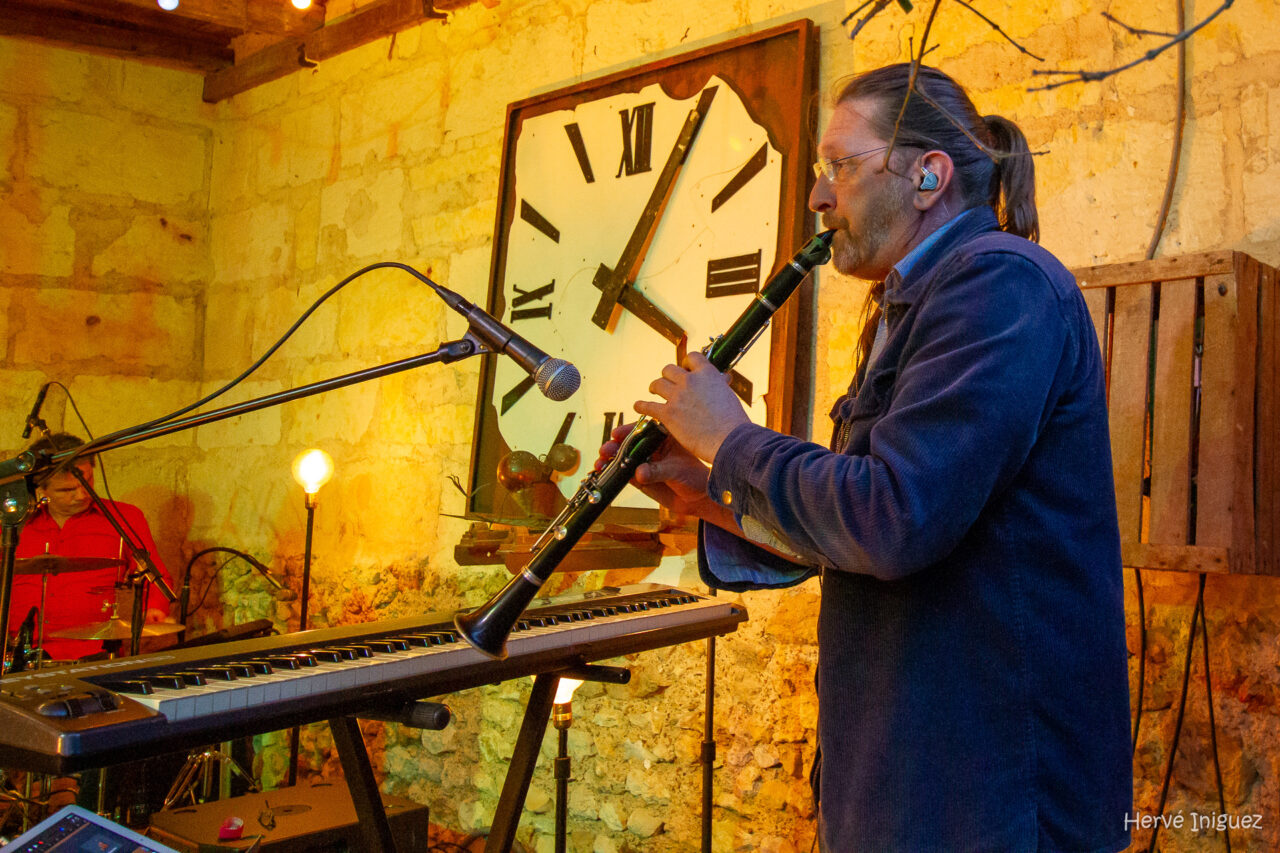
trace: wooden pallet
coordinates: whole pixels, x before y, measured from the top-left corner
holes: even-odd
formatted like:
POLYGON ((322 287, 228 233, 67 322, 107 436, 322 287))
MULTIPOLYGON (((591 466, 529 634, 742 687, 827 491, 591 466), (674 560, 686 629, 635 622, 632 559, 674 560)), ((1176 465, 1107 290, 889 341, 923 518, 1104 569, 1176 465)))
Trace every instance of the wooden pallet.
POLYGON ((1106 368, 1114 470, 1124 566, 1136 568, 1280 575, 1276 538, 1280 531, 1280 462, 1278 456, 1280 361, 1277 357, 1279 271, 1243 253, 1224 251, 1142 262, 1114 264, 1074 270, 1098 332, 1106 368))

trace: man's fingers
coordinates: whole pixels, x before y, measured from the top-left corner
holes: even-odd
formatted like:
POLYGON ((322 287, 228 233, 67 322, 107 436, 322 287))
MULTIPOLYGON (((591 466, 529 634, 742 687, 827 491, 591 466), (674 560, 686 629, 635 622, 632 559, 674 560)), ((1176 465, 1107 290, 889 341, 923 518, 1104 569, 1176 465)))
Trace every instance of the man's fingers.
POLYGON ((687 354, 681 361, 681 365, 685 371, 691 372, 705 368, 714 368, 704 354, 696 350, 687 354))

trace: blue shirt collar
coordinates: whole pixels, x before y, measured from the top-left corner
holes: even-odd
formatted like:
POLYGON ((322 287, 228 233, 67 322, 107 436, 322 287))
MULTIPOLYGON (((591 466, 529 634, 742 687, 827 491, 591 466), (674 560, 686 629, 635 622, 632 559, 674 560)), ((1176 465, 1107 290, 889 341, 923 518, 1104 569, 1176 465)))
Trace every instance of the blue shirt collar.
POLYGON ((928 250, 940 240, 943 235, 959 222, 974 213, 977 208, 971 208, 954 216, 931 233, 894 265, 893 269, 896 273, 899 281, 906 278, 912 268, 928 250))

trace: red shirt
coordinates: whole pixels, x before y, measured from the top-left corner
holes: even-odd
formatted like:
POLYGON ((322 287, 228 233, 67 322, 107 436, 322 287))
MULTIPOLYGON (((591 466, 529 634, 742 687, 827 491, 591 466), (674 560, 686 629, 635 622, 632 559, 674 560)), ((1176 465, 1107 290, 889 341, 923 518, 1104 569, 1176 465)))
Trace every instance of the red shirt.
MULTIPOLYGON (((111 620, 111 606, 116 601, 116 581, 123 581, 133 564, 125 548, 127 564, 114 568, 49 575, 44 598, 44 650, 56 660, 71 660, 103 650, 101 642, 63 639, 50 636, 53 631, 111 620)), ((16 552, 18 558, 38 556, 46 553, 70 557, 119 557, 123 551, 120 536, 100 512, 92 507, 68 519, 61 528, 43 507, 23 526, 16 552)), ((42 585, 45 575, 14 575, 8 629, 14 635, 31 607, 41 607, 42 585)), ((135 531, 140 544, 148 551, 157 568, 172 585, 169 574, 159 556, 148 525, 141 511, 134 505, 104 500, 104 504, 121 520, 125 529, 135 531)), ((167 610, 168 604, 161 593, 153 587, 149 591, 147 609, 167 610)), ((127 622, 132 614, 123 602, 117 617, 127 622)))

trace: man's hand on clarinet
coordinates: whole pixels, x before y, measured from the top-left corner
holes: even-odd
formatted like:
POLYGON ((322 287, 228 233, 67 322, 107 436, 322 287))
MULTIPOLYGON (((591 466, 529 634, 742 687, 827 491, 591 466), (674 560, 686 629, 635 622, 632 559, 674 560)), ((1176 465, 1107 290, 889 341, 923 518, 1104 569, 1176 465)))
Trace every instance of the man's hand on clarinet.
POLYGON ((683 358, 680 366, 669 364, 662 369, 662 376, 651 384, 649 390, 666 401, 637 401, 635 411, 659 420, 676 441, 699 459, 710 464, 724 440, 734 428, 750 421, 740 401, 730 388, 726 375, 717 370, 700 352, 691 352, 683 358))
MULTIPOLYGON (((632 482, 644 493, 662 505, 677 513, 696 515, 704 503, 709 503, 706 492, 709 471, 707 467, 678 443, 669 439, 648 460, 637 468, 632 482)), ((596 472, 602 470, 617 453, 622 443, 636 425, 632 422, 612 429, 610 440, 601 446, 595 465, 596 472)))

